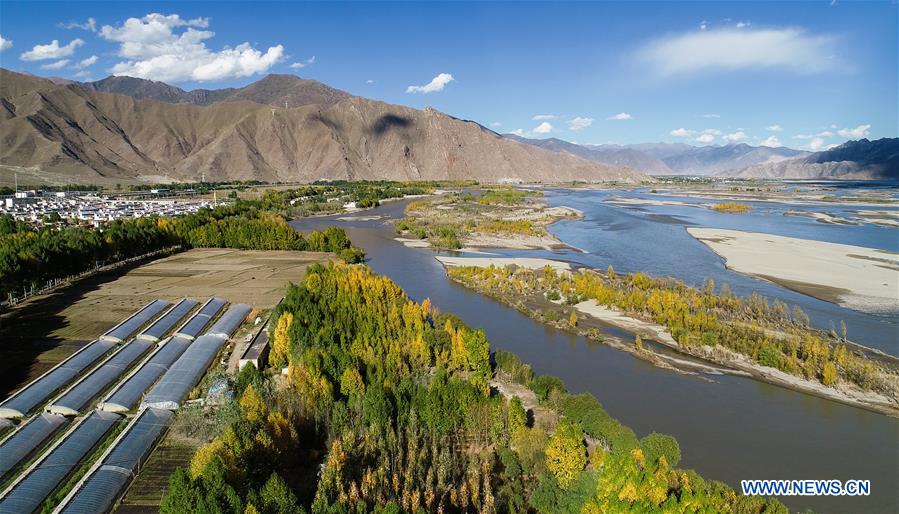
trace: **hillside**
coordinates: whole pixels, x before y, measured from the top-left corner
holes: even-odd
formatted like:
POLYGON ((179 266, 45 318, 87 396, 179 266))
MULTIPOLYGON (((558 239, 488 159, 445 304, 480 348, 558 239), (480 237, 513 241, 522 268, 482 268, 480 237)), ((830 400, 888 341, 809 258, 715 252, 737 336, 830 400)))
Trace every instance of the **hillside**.
POLYGON ((82 84, 60 85, 35 77, 0 69, 0 90, 3 108, 0 112, 0 165, 71 182, 194 180, 256 179, 270 181, 296 181, 326 179, 473 179, 486 182, 509 180, 557 182, 570 181, 640 181, 646 177, 629 169, 609 166, 511 141, 473 122, 462 121, 429 108, 421 110, 355 97, 320 84, 290 76, 269 76, 242 89, 189 92, 161 83, 123 77, 108 79, 86 86, 82 84))
POLYGON ((767 164, 748 167, 730 175, 743 178, 800 179, 849 179, 860 180, 883 179, 899 179, 899 138, 884 138, 874 141, 863 139, 847 142, 829 150, 814 153, 803 157, 767 164))

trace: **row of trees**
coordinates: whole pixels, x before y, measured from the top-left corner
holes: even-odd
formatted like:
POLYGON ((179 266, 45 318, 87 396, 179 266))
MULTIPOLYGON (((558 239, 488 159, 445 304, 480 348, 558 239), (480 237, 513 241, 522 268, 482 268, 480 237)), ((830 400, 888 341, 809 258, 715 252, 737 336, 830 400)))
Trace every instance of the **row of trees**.
POLYGON ((202 210, 197 213, 175 218, 152 217, 111 221, 97 229, 82 227, 46 227, 39 229, 17 221, 7 215, 0 215, 0 298, 44 283, 92 269, 96 266, 136 256, 175 245, 190 247, 221 247, 247 249, 261 249, 300 250, 333 252, 349 262, 360 262, 363 257, 362 251, 352 247, 345 232, 338 228, 329 228, 322 232, 314 232, 305 236, 295 231, 282 217, 262 211, 252 204, 240 202, 236 205, 202 210))
POLYGON ((453 315, 438 313, 427 300, 420 304, 410 301, 396 284, 364 267, 339 263, 311 266, 303 283, 292 287, 272 316, 272 363, 289 371, 264 378, 248 365, 234 384, 240 414, 224 431, 196 453, 189 469, 176 472, 161 508, 163 513, 195 511, 281 513, 310 511, 316 513, 387 512, 609 512, 787 512, 778 502, 740 497, 724 484, 707 482, 693 472, 675 469, 681 453, 674 438, 653 434, 641 439, 606 413, 592 395, 569 395, 558 378, 537 376, 513 355, 498 351, 494 361, 502 374, 535 391, 542 408, 554 414, 536 419, 526 411, 520 397, 499 394, 489 386, 492 374, 489 343, 481 330, 472 330, 453 315))
POLYGON ((831 386, 842 380, 899 398, 896 376, 870 360, 850 352, 845 343, 845 335, 829 334, 810 328, 806 314, 797 307, 790 311, 782 301, 770 302, 756 293, 746 298, 734 296, 725 285, 717 290, 712 280, 701 287, 691 287, 678 280, 653 278, 643 273, 620 276, 610 267, 605 273, 593 271, 559 273, 548 267, 542 270, 462 267, 449 269, 450 277, 482 292, 507 299, 517 295, 541 294, 549 298, 564 298, 569 305, 589 299, 639 318, 646 319, 665 326, 684 351, 703 358, 726 361, 727 353, 720 354, 715 349, 724 348, 748 357, 760 364, 831 386))

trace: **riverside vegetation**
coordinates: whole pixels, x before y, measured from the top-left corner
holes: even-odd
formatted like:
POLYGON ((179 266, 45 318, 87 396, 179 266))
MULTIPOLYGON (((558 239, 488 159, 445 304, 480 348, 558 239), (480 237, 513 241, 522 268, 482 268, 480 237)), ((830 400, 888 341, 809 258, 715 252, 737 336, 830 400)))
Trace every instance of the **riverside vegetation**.
POLYGON ((725 203, 719 203, 711 206, 712 211, 734 214, 744 214, 750 212, 752 209, 751 205, 737 202, 727 202, 725 203))
POLYGON ((497 352, 492 363, 489 343, 482 331, 469 328, 454 315, 437 312, 428 301, 413 303, 395 283, 363 266, 336 262, 311 267, 302 283, 293 286, 273 313, 271 362, 277 372, 284 365, 288 372, 261 374, 248 365, 233 379, 234 397, 210 415, 196 416, 189 407, 178 414, 214 424, 210 442, 198 449, 188 468, 175 471, 161 506, 161 513, 204 512, 252 513, 459 512, 678 512, 787 513, 787 509, 775 500, 737 495, 730 487, 676 467, 681 457, 676 440, 654 433, 641 439, 606 413, 594 396, 569 394, 558 377, 537 376, 511 353, 497 352), (491 383, 517 384, 523 395, 499 394, 491 383), (536 397, 537 404, 526 410, 521 396, 536 397))
POLYGON ((576 215, 575 211, 559 208, 547 208, 539 192, 510 189, 491 189, 483 191, 478 197, 470 193, 451 194, 435 199, 410 202, 406 208, 407 217, 395 222, 394 228, 397 234, 404 237, 425 240, 433 247, 439 249, 459 249, 464 246, 531 247, 562 246, 560 242, 548 233, 545 226, 562 218, 576 215))
MULTIPOLYGON (((489 267, 452 267, 447 270, 449 277, 471 288, 511 304, 521 304, 521 299, 536 296, 559 301, 570 306, 589 300, 615 309, 635 318, 650 321, 666 328, 683 353, 726 365, 734 363, 734 353, 759 365, 777 369, 785 373, 831 387, 853 387, 882 394, 894 403, 899 400, 899 375, 891 359, 868 353, 848 342, 845 326, 827 333, 810 327, 807 315, 797 306, 791 309, 779 299, 772 302, 757 294, 742 298, 732 294, 726 284, 717 289, 712 279, 698 289, 672 278, 653 278, 643 273, 619 275, 610 267, 606 272, 583 270, 576 272, 558 272, 549 267, 541 270, 493 266, 489 267)), ((561 318, 558 312, 535 313, 550 321, 561 318)), ((566 307, 572 311, 569 324, 576 327, 577 313, 572 307, 566 307)))

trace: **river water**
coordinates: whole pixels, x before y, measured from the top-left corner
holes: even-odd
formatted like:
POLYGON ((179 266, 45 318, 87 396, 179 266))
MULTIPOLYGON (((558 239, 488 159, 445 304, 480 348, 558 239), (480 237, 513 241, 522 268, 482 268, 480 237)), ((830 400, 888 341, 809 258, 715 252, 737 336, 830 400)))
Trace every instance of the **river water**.
MULTIPOLYGON (((697 469, 706 478, 721 480, 739 490, 740 479, 870 479, 873 493, 867 497, 781 497, 792 510, 810 508, 823 513, 899 512, 899 420, 742 377, 685 375, 655 367, 628 354, 543 325, 509 307, 450 282, 432 250, 408 248, 395 241, 392 227, 384 220, 403 216, 406 201, 388 203, 363 214, 383 217, 374 221, 338 220, 336 216, 298 220, 292 224, 302 232, 334 224, 347 230, 354 244, 366 250, 368 264, 377 272, 389 276, 417 301, 428 297, 438 309, 455 313, 472 327, 483 327, 493 347, 514 352, 541 374, 553 374, 563 379, 570 392, 592 392, 614 416, 643 436, 654 431, 671 434, 679 440, 683 456, 681 467, 697 469)), ((851 338, 896 354, 896 317, 865 315, 727 271, 717 256, 683 230, 689 224, 751 230, 744 219, 707 218, 707 211, 693 207, 623 207, 602 202, 605 196, 640 193, 585 191, 555 191, 547 194, 550 204, 572 206, 585 212, 583 220, 559 222, 551 230, 562 240, 587 252, 504 251, 495 253, 552 257, 603 268, 611 264, 619 271, 645 271, 652 274, 671 275, 697 284, 710 275, 717 283, 727 282, 737 294, 756 292, 801 306, 818 325, 845 318, 851 338)), ((774 233, 834 240, 828 225, 763 210, 777 206, 758 206, 753 214, 774 233)), ((874 235, 852 235, 862 241, 879 241, 886 250, 892 245, 874 231, 874 235)), ((868 226, 847 228, 869 231, 868 226)))

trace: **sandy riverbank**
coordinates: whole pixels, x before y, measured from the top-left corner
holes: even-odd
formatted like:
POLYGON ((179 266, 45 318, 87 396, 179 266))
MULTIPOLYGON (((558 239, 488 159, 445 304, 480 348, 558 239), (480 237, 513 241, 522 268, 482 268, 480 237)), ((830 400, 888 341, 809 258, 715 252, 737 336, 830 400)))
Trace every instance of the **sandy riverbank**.
POLYGON ((707 245, 725 260, 727 267, 736 271, 768 280, 801 293, 864 312, 899 312, 899 255, 885 251, 863 247, 734 230, 690 227, 687 232, 707 245))
POLYGON ((683 368, 702 373, 721 373, 755 378, 762 381, 847 404, 858 406, 894 417, 899 417, 899 410, 894 400, 882 394, 863 390, 851 384, 843 382, 836 387, 829 387, 819 382, 804 379, 773 368, 760 365, 745 356, 720 346, 715 347, 703 346, 688 352, 675 341, 665 327, 652 322, 630 317, 619 311, 597 304, 594 299, 574 305, 578 311, 606 323, 660 343, 692 357, 709 362, 709 366, 705 367, 667 356, 654 354, 678 371, 683 368))

